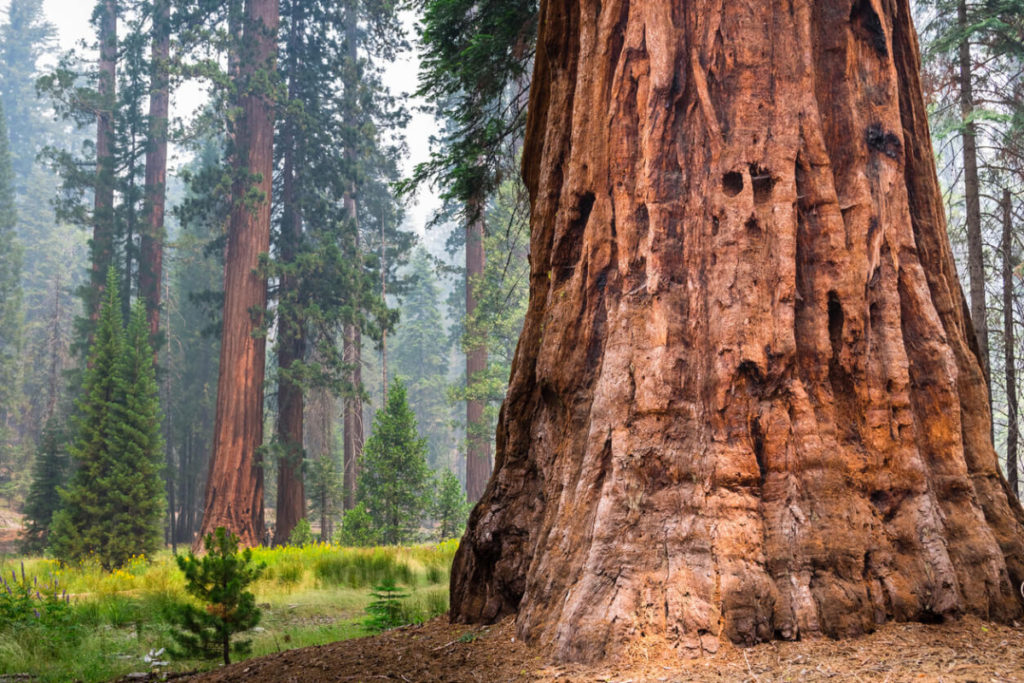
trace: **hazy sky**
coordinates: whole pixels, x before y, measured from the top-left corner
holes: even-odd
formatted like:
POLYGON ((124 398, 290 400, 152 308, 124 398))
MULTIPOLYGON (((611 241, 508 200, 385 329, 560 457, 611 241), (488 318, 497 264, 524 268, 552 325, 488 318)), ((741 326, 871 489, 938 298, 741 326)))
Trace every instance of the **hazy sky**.
MULTIPOLYGON (((89 21, 95 4, 92 0, 44 0, 44 10, 48 19, 57 27, 61 51, 77 45, 83 39, 91 42, 94 38, 94 31, 89 21)), ((416 111, 416 105, 423 103, 410 100, 407 105, 412 116, 406 136, 409 153, 402 172, 409 172, 415 164, 426 159, 429 154, 429 138, 437 129, 433 117, 416 111)), ((385 81, 395 94, 412 92, 415 88, 419 62, 416 54, 408 53, 404 58, 387 69, 385 81)), ((422 235, 425 222, 440 203, 434 193, 428 189, 415 197, 415 205, 410 206, 407 215, 408 227, 422 235)), ((186 117, 202 103, 204 95, 200 88, 193 86, 181 89, 172 97, 172 115, 186 117)), ((0 0, 0 11, 5 17, 10 0, 0 0)), ((411 37, 413 19, 410 14, 404 21, 411 37)), ((181 162, 180 155, 175 155, 172 150, 171 167, 181 162)))

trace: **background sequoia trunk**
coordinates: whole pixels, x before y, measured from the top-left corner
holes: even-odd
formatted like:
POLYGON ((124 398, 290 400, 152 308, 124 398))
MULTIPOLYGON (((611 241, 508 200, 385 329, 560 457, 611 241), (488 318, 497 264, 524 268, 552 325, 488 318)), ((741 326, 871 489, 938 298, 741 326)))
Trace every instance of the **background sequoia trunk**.
POLYGON ((276 36, 279 20, 278 0, 245 0, 246 24, 240 50, 239 70, 243 84, 238 97, 241 113, 233 141, 233 162, 240 165, 234 182, 225 256, 223 322, 213 447, 201 530, 192 547, 201 549, 203 536, 221 526, 238 535, 243 546, 255 546, 264 541, 263 470, 258 450, 263 444, 263 408, 266 336, 263 327, 268 285, 259 265, 260 255, 269 252, 270 207, 273 161, 274 108, 268 84, 274 80, 267 72, 275 69, 276 36), (253 188, 258 192, 259 200, 253 199, 253 188))
POLYGON ((919 55, 906 0, 764 3, 664 0, 544 1, 524 156, 524 176, 532 198, 531 299, 498 429, 495 470, 458 551, 452 577, 452 618, 485 622, 516 611, 519 636, 553 643, 560 658, 592 659, 647 645, 713 652, 722 636, 740 644, 817 632, 835 636, 865 632, 883 620, 927 620, 968 612, 1004 621, 1021 615, 1016 587, 1024 578, 1021 507, 1011 502, 991 444, 986 386, 947 239, 919 81, 919 55))

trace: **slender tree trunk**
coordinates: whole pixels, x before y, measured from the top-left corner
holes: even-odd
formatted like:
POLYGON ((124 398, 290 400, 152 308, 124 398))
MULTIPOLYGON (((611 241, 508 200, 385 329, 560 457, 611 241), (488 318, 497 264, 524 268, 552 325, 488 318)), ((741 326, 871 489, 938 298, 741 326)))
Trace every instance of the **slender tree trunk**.
POLYGON ((145 228, 142 233, 140 245, 139 292, 145 303, 151 339, 154 343, 154 363, 158 358, 157 340, 159 335, 163 255, 169 101, 168 73, 170 52, 170 0, 158 0, 154 7, 151 65, 152 81, 150 98, 149 129, 145 166, 145 228))
POLYGON ((968 613, 1006 622, 1022 615, 1017 587, 1024 578, 1024 511, 1009 494, 991 440, 985 375, 969 343, 969 317, 948 242, 920 84, 918 51, 907 0, 767 3, 657 0, 544 0, 523 160, 531 202, 531 295, 498 430, 496 468, 457 552, 452 572, 451 615, 455 621, 490 621, 515 612, 519 638, 550 643, 560 658, 585 660, 673 647, 680 653, 714 652, 721 637, 739 643, 820 634, 838 637, 869 631, 885 620, 928 620, 968 613))
POLYGON ((42 423, 47 424, 56 412, 60 396, 64 352, 63 341, 62 275, 59 270, 55 273, 54 290, 54 305, 48 337, 49 365, 48 375, 47 398, 42 423))
MULTIPOLYGON (((327 388, 320 387, 313 391, 307 404, 304 434, 306 450, 310 457, 315 459, 335 457, 333 429, 335 417, 336 399, 327 388)), ((320 490, 321 520, 321 534, 323 539, 329 542, 331 538, 331 521, 329 511, 336 502, 331 498, 332 490, 322 481, 320 490)))
POLYGON ((354 508, 359 466, 364 439, 361 392, 361 363, 359 327, 350 323, 344 326, 343 337, 343 361, 349 369, 348 384, 353 395, 346 395, 343 400, 343 455, 344 489, 343 508, 347 510, 354 508))
POLYGON ((117 25, 118 7, 117 0, 102 0, 99 28, 100 57, 99 61, 98 88, 100 106, 97 117, 96 158, 96 183, 94 197, 93 230, 91 245, 91 287, 93 299, 89 301, 88 315, 94 323, 98 318, 108 270, 113 263, 114 253, 114 120, 116 105, 116 71, 118 44, 117 37, 117 25))
MULTIPOLYGON (((386 250, 384 216, 382 210, 380 218, 380 259, 381 281, 381 301, 386 304, 387 288, 386 286, 387 278, 386 250)), ((382 394, 381 405, 383 406, 387 404, 388 384, 387 334, 387 329, 383 329, 381 333, 381 364, 382 394)))
MULTIPOLYGON (((235 178, 227 239, 224 282, 223 325, 213 448, 207 481, 201 537, 221 526, 238 535, 243 546, 256 546, 264 539, 263 474, 259 450, 263 441, 263 389, 265 365, 265 334, 263 328, 267 292, 265 276, 260 272, 259 257, 269 251, 271 185, 273 158, 274 107, 269 93, 265 92, 264 77, 275 69, 278 0, 247 0, 241 59, 240 118, 234 137, 234 154, 244 171, 235 178), (254 188, 260 197, 254 202, 251 195, 254 188)), ((199 550, 201 538, 192 543, 199 550)))
MULTIPOLYGON (((981 230, 980 185, 978 167, 976 136, 976 127, 971 119, 974 109, 970 40, 965 36, 959 44, 958 59, 961 114, 964 122, 962 135, 968 252, 968 263, 971 319, 977 339, 978 353, 986 379, 990 379, 989 340, 987 318, 983 242, 981 230)), ((958 26, 961 31, 966 31, 968 26, 967 7, 966 0, 958 0, 958 26)))
MULTIPOLYGON (((349 369, 348 376, 349 391, 343 402, 344 439, 343 444, 344 495, 343 505, 345 510, 354 508, 359 466, 364 440, 361 369, 361 330, 358 321, 361 311, 353 313, 354 321, 345 324, 343 332, 343 361, 349 369)), ((352 262, 356 268, 361 268, 358 221, 357 188, 354 180, 344 200, 345 212, 351 222, 352 238, 352 262)), ((346 13, 345 33, 351 74, 358 75, 357 28, 358 17, 352 5, 346 13)), ((357 272, 354 278, 355 291, 351 292, 352 299, 358 307, 361 298, 358 291, 362 287, 361 274, 357 272)), ((351 109, 355 102, 350 102, 345 124, 350 130, 354 130, 357 124, 351 109)), ((351 147, 345 150, 345 154, 351 165, 356 163, 355 152, 351 147)), ((347 83, 345 89, 347 94, 358 88, 358 83, 347 83)))
POLYGON ((1002 199, 1003 228, 1002 239, 1002 258, 1004 342, 1005 387, 1007 399, 1007 425, 1006 468, 1009 487, 1014 497, 1019 497, 1018 478, 1018 400, 1016 383, 1015 350, 1016 341, 1013 310, 1014 302, 1012 212, 1011 193, 1004 188, 1002 199))
MULTIPOLYGON (((285 274, 280 279, 278 330, 278 440, 284 450, 278 463, 276 519, 274 545, 286 545, 294 527, 305 515, 305 494, 302 468, 303 460, 304 396, 302 387, 291 375, 294 364, 303 360, 305 349, 304 322, 297 313, 296 307, 300 282, 294 274, 285 274)), ((280 259, 283 264, 294 264, 302 237, 302 221, 296 185, 297 161, 301 166, 301 157, 297 158, 298 143, 293 122, 289 121, 285 123, 285 159, 283 173, 282 219, 280 245, 280 259)), ((290 95, 294 98, 297 65, 295 56, 304 22, 302 4, 297 2, 291 24, 289 40, 290 95)))
MULTIPOLYGON (((487 345, 482 341, 476 346, 466 351, 466 373, 467 389, 470 393, 467 403, 466 491, 468 500, 472 502, 478 501, 484 491, 491 473, 490 436, 487 432, 484 414, 485 400, 472 397, 474 382, 481 379, 487 368, 487 345)), ((474 289, 483 275, 485 262, 484 243, 484 221, 482 201, 475 201, 469 207, 470 220, 467 225, 465 253, 466 267, 465 295, 466 319, 469 326, 477 306, 476 295, 474 289)), ((467 329, 467 333, 474 332, 467 329)))

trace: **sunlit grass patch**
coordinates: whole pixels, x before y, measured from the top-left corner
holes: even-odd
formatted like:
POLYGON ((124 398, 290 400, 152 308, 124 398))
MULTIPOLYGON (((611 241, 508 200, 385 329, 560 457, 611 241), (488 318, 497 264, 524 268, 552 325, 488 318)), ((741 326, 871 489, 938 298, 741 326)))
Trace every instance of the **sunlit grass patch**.
MULTIPOLYGON (((21 580, 22 564, 27 582, 56 583, 70 595, 72 623, 60 630, 33 623, 0 629, 0 672, 29 674, 43 681, 104 681, 149 668, 142 657, 171 643, 167 615, 171 606, 189 599, 184 590, 184 581, 171 553, 164 551, 151 558, 135 558, 119 571, 105 572, 95 561, 66 566, 45 558, 0 557, 0 573, 21 580)), ((365 548, 350 548, 320 543, 301 547, 258 548, 253 551, 254 561, 267 564, 267 572, 252 588, 264 616, 257 630, 251 634, 255 655, 369 635, 365 622, 372 587, 390 576, 410 595, 402 601, 402 620, 414 624, 447 611, 449 570, 458 543, 454 541, 436 545, 365 548)), ((167 670, 177 671, 211 667, 209 662, 174 661, 167 670)))

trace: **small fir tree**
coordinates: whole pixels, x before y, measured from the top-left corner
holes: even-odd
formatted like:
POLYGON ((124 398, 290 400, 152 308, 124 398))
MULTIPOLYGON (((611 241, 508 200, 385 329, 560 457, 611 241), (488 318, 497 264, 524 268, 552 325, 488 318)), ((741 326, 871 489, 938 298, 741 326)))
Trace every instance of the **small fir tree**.
POLYGON ((462 485, 457 477, 449 470, 445 470, 435 475, 435 491, 431 507, 431 515, 437 525, 436 533, 439 541, 460 536, 464 530, 467 517, 471 506, 466 500, 462 485))
POLYGON ((202 608, 189 604, 177 605, 170 615, 181 629, 171 633, 181 649, 171 651, 176 656, 212 659, 222 657, 225 665, 230 664, 230 652, 243 655, 251 651, 251 640, 231 641, 234 635, 254 628, 259 622, 261 614, 255 603, 255 596, 245 589, 263 573, 264 565, 253 565, 250 548, 238 553, 239 538, 222 527, 218 527, 215 532, 204 537, 205 555, 198 559, 190 550, 187 556, 176 556, 177 564, 185 576, 187 592, 202 603, 202 608))
POLYGON ((76 438, 70 452, 78 466, 67 488, 60 490, 64 508, 54 515, 51 527, 51 547, 60 561, 77 561, 93 554, 105 569, 123 566, 135 555, 150 555, 159 547, 163 504, 163 488, 160 478, 162 442, 160 436, 160 418, 152 350, 149 344, 144 309, 140 303, 134 308, 127 335, 122 326, 118 276, 113 268, 109 269, 104 299, 79 401, 76 438))
POLYGON ((95 553, 105 567, 119 565, 129 558, 107 557, 105 550, 114 532, 110 507, 109 487, 118 468, 115 458, 118 412, 116 405, 125 391, 118 370, 125 345, 121 316, 120 287, 116 271, 112 268, 108 271, 104 301, 100 311, 79 398, 76 402, 75 439, 69 450, 76 468, 67 489, 59 489, 63 508, 53 515, 50 538, 53 554, 63 562, 78 560, 95 553))
POLYGON ((405 385, 397 378, 389 388, 386 407, 375 414, 372 435, 365 443, 358 484, 358 500, 364 503, 381 542, 396 545, 408 540, 421 521, 428 499, 426 488, 431 476, 426 462, 427 442, 418 436, 415 417, 407 402, 405 385))
POLYGON ((48 534, 54 513, 59 509, 59 501, 58 488, 64 484, 67 471, 67 457, 64 449, 62 432, 52 417, 45 426, 38 446, 32 474, 32 479, 24 510, 25 518, 25 525, 21 540, 21 552, 32 555, 41 554, 48 546, 48 534))
POLYGON ((388 576, 372 589, 371 595, 374 599, 366 608, 369 617, 365 622, 366 626, 372 631, 382 631, 397 627, 408 621, 404 618, 401 601, 409 597, 409 593, 403 593, 393 577, 388 576))

